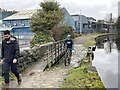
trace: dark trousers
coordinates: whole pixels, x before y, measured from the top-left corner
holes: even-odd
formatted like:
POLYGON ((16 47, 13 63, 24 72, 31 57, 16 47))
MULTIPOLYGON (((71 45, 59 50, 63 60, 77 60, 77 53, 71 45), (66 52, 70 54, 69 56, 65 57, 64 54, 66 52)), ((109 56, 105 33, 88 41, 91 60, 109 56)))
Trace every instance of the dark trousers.
POLYGON ((9 83, 10 79, 9 81, 9 75, 10 69, 14 75, 18 78, 19 78, 19 74, 17 68, 17 64, 14 64, 10 62, 4 62, 3 67, 4 74, 5 82, 5 83, 9 83))

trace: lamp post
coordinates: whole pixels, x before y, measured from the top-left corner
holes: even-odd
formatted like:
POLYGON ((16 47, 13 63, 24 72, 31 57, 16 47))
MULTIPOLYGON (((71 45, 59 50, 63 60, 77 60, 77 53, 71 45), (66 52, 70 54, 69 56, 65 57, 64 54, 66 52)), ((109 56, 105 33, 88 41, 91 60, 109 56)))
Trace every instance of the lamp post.
POLYGON ((80 10, 80 34, 82 34, 82 10, 80 10))

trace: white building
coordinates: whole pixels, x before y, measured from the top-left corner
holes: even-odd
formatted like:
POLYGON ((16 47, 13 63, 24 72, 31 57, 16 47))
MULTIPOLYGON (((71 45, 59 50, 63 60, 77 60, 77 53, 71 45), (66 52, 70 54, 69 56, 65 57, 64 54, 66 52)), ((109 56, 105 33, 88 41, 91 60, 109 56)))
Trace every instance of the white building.
POLYGON ((118 3, 118 16, 120 16, 120 0, 118 3))

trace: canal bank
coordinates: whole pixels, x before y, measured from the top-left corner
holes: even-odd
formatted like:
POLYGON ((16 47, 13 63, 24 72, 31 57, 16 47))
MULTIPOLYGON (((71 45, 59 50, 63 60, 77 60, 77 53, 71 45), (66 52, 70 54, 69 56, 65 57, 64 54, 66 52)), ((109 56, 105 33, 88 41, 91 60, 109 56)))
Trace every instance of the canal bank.
MULTIPOLYGON (((92 66, 92 62, 90 62, 88 58, 87 59, 86 54, 83 59, 79 59, 79 61, 80 67, 74 68, 68 71, 68 75, 64 80, 63 84, 60 86, 63 88, 105 88, 102 82, 100 76, 99 78, 98 72, 97 72, 95 67, 92 66)), ((97 36, 99 35, 97 34, 88 35, 90 34, 83 36, 75 39, 75 44, 80 44, 84 47, 84 51, 86 50, 87 52, 87 48, 90 46, 93 46, 95 43, 94 38, 95 40, 96 35, 97 36)), ((83 52, 79 53, 79 55, 83 54, 81 53, 83 52)), ((74 55, 73 58, 75 58, 74 55)))
MULTIPOLYGON (((92 83, 94 80, 93 81, 90 79, 95 76, 96 76, 96 75, 93 75, 89 74, 91 78, 88 80, 83 77, 84 75, 86 78, 86 74, 88 74, 88 72, 86 73, 87 72, 82 73, 84 72, 80 72, 88 69, 87 68, 83 68, 85 64, 84 63, 79 67, 69 71, 68 73, 69 73, 67 78, 65 79, 63 84, 62 87, 75 87, 73 86, 78 87, 85 87, 90 88, 90 87, 94 88, 94 87, 96 88, 101 88, 99 87, 105 88, 114 88, 118 89, 119 84, 118 82, 119 78, 118 75, 120 75, 120 73, 118 71, 118 62, 119 64, 118 60, 120 53, 120 39, 119 35, 115 34, 117 33, 112 34, 106 33, 107 34, 103 34, 93 35, 91 39, 91 37, 87 38, 87 41, 83 42, 85 40, 83 39, 79 39, 79 42, 76 43, 84 44, 82 45, 86 48, 90 46, 94 46, 92 45, 97 44, 96 46, 96 50, 94 52, 94 60, 92 62, 92 67, 93 65, 96 69, 97 71, 97 78, 98 76, 100 82, 95 84, 97 84, 99 85, 95 87, 94 84, 92 87, 92 83), (98 39, 98 43, 97 40, 96 42, 93 40, 96 40, 98 39), (97 38, 100 38, 100 41, 99 39, 97 38), (76 75, 75 77, 73 76, 76 75), (81 79, 82 78, 83 78, 85 79, 81 79), (82 84, 85 83, 87 84, 82 84), (114 36, 111 36, 112 35, 114 36), (86 83, 87 82, 89 83, 86 83), (85 85, 87 86, 84 86, 85 85), (104 84, 104 87, 103 86, 104 84)), ((84 38, 86 38, 85 36, 84 38)), ((81 59, 80 61, 82 61, 81 59)), ((88 76, 87 78, 89 78, 88 76)), ((94 74, 94 71, 93 72, 94 74)))
POLYGON ((120 74, 118 70, 119 70, 118 68, 119 62, 120 48, 119 50, 120 46, 120 36, 118 35, 112 34, 114 35, 110 34, 112 35, 108 35, 100 36, 95 39, 96 41, 96 51, 94 53, 94 57, 95 55, 93 62, 92 61, 93 66, 95 66, 98 72, 99 76, 100 76, 103 83, 106 88, 115 88, 117 89, 119 85, 118 81, 119 79, 118 75, 120 74))

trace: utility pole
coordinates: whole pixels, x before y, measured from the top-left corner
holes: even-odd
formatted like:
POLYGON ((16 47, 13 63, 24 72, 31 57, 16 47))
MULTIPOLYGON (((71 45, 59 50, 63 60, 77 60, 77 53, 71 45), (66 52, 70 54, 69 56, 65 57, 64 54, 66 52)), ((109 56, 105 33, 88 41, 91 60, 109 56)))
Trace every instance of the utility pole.
MULTIPOLYGON (((110 13, 110 28, 112 31, 112 13, 110 13)), ((110 31, 109 30, 109 32, 110 32, 110 31)))
POLYGON ((82 34, 82 10, 80 10, 80 34, 82 34))

